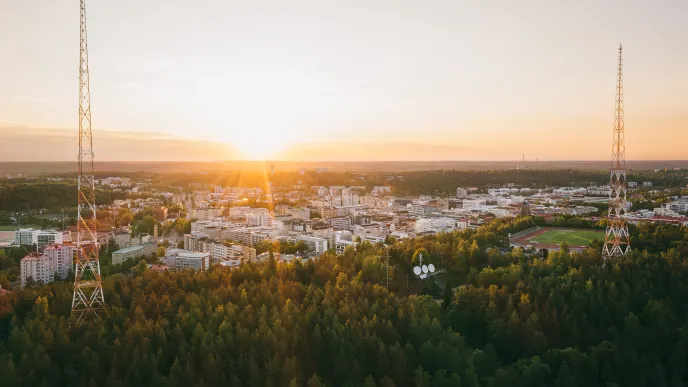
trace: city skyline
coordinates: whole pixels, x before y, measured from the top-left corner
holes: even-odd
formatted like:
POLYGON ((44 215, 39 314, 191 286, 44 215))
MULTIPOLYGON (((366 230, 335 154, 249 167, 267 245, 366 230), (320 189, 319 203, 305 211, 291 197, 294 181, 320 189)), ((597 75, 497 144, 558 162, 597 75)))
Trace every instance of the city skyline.
MULTIPOLYGON (((626 99, 627 153, 628 160, 685 159, 681 145, 688 139, 682 102, 688 97, 688 77, 680 71, 688 65, 688 54, 679 48, 688 32, 680 17, 686 5, 668 1, 651 4, 614 1, 602 5, 587 1, 572 7, 550 4, 496 2, 467 6, 434 1, 419 9, 413 2, 380 3, 354 6, 312 3, 298 7, 205 1, 190 10, 177 2, 135 4, 128 0, 116 4, 90 3, 88 11, 95 160, 110 161, 267 159, 282 160, 518 160, 522 154, 542 160, 603 160, 611 158, 616 52, 619 42, 624 43, 626 99)), ((76 111, 76 37, 74 8, 52 3, 39 7, 15 1, 0 6, 0 33, 14 38, 0 41, 0 51, 10 54, 0 65, 0 146, 4 149, 2 161, 73 160, 77 150, 76 111)))

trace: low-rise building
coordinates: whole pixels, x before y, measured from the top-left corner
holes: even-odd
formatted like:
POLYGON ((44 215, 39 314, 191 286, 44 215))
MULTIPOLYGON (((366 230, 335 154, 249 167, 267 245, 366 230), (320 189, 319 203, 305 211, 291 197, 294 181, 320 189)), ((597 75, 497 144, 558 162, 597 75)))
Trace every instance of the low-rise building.
POLYGON ((223 209, 220 207, 207 207, 205 208, 197 208, 192 210, 192 218, 199 220, 210 220, 222 216, 223 209))
POLYGON ((324 238, 317 237, 304 235, 299 235, 296 239, 304 242, 309 245, 309 250, 314 252, 317 254, 321 254, 328 250, 328 240, 324 238))
POLYGON ((199 252, 181 251, 177 251, 174 261, 174 268, 177 270, 191 269, 205 271, 210 267, 210 256, 208 252, 199 252))
POLYGON ((112 253, 112 265, 120 264, 128 260, 135 258, 144 257, 152 254, 155 250, 157 246, 155 243, 144 243, 144 244, 132 246, 122 249, 116 251, 112 253))

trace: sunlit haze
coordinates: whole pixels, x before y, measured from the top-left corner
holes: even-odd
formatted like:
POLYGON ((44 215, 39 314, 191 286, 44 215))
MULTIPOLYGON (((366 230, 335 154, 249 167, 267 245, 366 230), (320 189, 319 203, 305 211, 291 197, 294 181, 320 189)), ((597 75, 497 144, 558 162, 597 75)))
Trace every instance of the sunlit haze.
MULTIPOLYGON (((542 160, 602 160, 610 158, 618 45, 623 42, 627 157, 631 159, 685 159, 688 136, 688 50, 687 2, 675 1, 422 1, 321 1, 121 0, 88 2, 88 31, 94 146, 97 160, 212 160, 241 159, 314 160, 513 160, 525 156, 542 160)), ((77 147, 79 13, 75 1, 0 1, 0 161, 74 160, 77 147)))

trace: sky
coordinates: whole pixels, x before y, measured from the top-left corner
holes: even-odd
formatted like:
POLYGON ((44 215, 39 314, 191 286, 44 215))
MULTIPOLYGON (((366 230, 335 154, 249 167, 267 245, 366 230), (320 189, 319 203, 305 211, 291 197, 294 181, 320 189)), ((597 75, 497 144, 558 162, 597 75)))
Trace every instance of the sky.
MULTIPOLYGON (((605 160, 611 157, 618 44, 623 43, 627 159, 688 159, 685 145, 688 139, 688 49, 687 1, 679 0, 482 1, 430 0, 321 1, 146 0, 88 1, 87 14, 94 148, 96 161, 269 159, 274 160, 515 160, 521 158, 547 160, 605 160)), ((0 161, 35 161, 72 160, 77 156, 79 12, 78 0, 0 0, 0 161)))

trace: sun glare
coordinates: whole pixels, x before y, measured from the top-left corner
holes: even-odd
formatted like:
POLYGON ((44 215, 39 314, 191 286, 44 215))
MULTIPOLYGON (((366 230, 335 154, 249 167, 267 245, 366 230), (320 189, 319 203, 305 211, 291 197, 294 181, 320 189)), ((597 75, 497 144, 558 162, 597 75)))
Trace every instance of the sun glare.
POLYGON ((289 144, 288 139, 277 130, 264 130, 260 131, 249 131, 234 134, 229 138, 225 138, 223 141, 231 146, 238 152, 238 156, 243 159, 255 161, 269 160, 277 157, 278 153, 286 149, 289 144))

